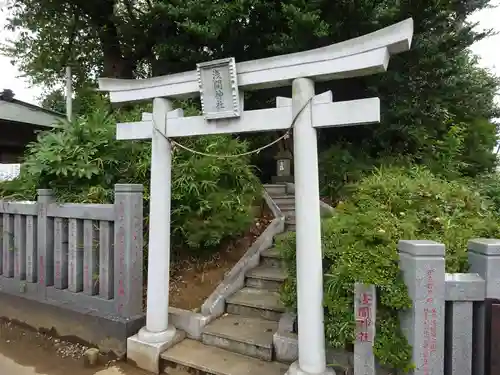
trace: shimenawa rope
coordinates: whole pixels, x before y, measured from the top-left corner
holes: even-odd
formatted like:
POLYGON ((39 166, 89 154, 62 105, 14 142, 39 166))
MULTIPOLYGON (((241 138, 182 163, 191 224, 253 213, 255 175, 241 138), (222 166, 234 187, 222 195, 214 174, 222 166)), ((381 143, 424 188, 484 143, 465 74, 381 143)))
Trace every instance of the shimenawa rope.
POLYGON ((176 141, 172 139, 167 137, 154 126, 154 131, 158 132, 161 136, 167 140, 172 144, 173 148, 177 146, 182 149, 191 153, 203 156, 224 159, 247 156, 253 154, 258 153, 267 148, 277 143, 283 139, 287 139, 290 135, 291 132, 298 117, 312 100, 313 97, 309 98, 295 115, 290 126, 286 131, 285 134, 270 143, 256 149, 242 153, 238 154, 228 155, 223 155, 211 154, 198 151, 181 144, 176 141))

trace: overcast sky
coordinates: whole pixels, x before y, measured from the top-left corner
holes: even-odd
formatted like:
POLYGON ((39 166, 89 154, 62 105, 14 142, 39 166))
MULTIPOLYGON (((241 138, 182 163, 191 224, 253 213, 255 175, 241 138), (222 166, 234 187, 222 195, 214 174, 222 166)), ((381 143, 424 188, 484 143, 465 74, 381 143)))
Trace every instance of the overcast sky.
MULTIPOLYGON (((16 94, 16 99, 22 100, 30 103, 37 104, 37 98, 42 92, 41 87, 30 87, 25 79, 20 78, 20 73, 15 67, 10 64, 10 59, 0 55, 0 89, 9 88, 16 94)), ((491 69, 498 75, 500 75, 500 54, 498 50, 500 47, 500 35, 496 35, 473 45, 473 51, 480 56, 482 65, 491 69)), ((485 29, 492 28, 500 33, 500 27, 498 21, 500 18, 500 7, 498 8, 485 10, 477 13, 472 16, 472 20, 480 23, 479 27, 485 29)), ((0 13, 0 43, 13 36, 3 29, 5 22, 5 13, 0 13)), ((500 4, 500 0, 496 0, 494 4, 500 4)), ((5 0, 0 0, 1 5, 5 0)))

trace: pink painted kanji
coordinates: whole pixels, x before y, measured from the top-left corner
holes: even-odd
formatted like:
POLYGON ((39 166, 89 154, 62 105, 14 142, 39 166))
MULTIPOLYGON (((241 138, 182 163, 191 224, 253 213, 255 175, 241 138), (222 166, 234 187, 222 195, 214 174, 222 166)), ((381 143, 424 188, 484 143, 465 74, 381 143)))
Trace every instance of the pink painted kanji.
POLYGON ((423 344, 423 371, 424 375, 430 375, 430 370, 429 366, 431 354, 436 351, 437 333, 436 329, 437 321, 437 309, 433 306, 434 302, 434 294, 435 284, 433 276, 435 270, 430 268, 427 272, 427 296, 425 300, 428 307, 424 307, 423 332, 424 337, 423 344))
POLYGON ((361 324, 367 327, 371 325, 372 324, 371 309, 369 306, 363 306, 358 308, 357 317, 357 321, 361 324))
POLYGON ((39 283, 43 285, 45 281, 44 266, 44 257, 42 254, 39 258, 39 283))
POLYGON ((367 293, 361 293, 360 300, 360 304, 365 305, 371 305, 372 301, 372 297, 371 294, 367 293))
POLYGON ((362 331, 364 332, 359 332, 357 335, 357 340, 361 342, 371 342, 368 332, 366 332, 362 331))
POLYGON ((56 261, 55 266, 55 275, 57 279, 61 278, 61 263, 60 261, 56 261))

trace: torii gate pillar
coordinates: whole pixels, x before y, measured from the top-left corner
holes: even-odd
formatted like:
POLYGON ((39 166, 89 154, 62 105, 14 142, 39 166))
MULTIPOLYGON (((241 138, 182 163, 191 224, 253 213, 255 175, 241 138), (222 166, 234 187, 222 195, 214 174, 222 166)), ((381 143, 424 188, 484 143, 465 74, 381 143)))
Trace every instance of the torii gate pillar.
POLYGON ((138 334, 140 340, 152 343, 159 343, 172 342, 176 332, 176 328, 168 324, 169 295, 170 243, 171 227, 170 223, 171 215, 171 176, 172 150, 170 142, 161 134, 165 132, 167 118, 166 114, 173 109, 170 99, 155 98, 153 102, 153 126, 159 130, 152 133, 150 200, 149 232, 150 236, 148 243, 148 284, 146 319, 146 326, 141 329, 138 334))
MULTIPOLYGON (((296 222, 297 304, 299 360, 290 369, 288 374, 325 374, 326 368, 324 327, 323 298, 323 279, 321 237, 321 229, 319 199, 318 155, 317 144, 317 133, 312 124, 312 106, 311 101, 298 116, 294 126, 293 140, 294 144, 295 196, 296 222)), ((299 78, 293 81, 292 88, 292 111, 294 116, 314 95, 314 83, 311 79, 299 78)))

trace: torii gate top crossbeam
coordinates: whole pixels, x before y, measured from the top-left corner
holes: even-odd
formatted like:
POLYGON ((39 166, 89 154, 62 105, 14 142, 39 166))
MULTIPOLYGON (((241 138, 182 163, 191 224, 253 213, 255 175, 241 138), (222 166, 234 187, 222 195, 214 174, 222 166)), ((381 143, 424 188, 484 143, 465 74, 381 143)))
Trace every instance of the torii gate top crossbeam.
MULTIPOLYGON (((413 32, 413 22, 411 18, 396 24, 363 36, 317 49, 238 63, 237 68, 237 75, 238 87, 245 90, 252 90, 290 85, 293 79, 301 77, 321 81, 373 74, 386 71, 390 55, 405 51, 410 48, 413 32)), ((140 80, 117 79, 103 78, 99 79, 99 88, 103 91, 110 91, 111 102, 125 102, 150 99, 157 97, 186 98, 200 95, 196 69, 192 71, 140 80)))

